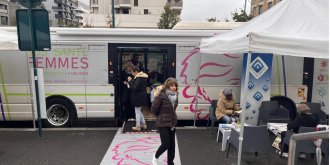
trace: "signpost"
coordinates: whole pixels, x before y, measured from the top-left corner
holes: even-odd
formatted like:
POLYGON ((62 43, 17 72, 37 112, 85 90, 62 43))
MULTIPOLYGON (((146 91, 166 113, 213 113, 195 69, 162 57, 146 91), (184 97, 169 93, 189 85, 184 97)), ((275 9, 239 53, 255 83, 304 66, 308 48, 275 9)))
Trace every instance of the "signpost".
POLYGON ((34 74, 35 89, 36 97, 37 111, 38 119, 39 137, 42 137, 42 128, 39 97, 38 77, 36 65, 35 51, 46 51, 51 49, 50 44, 49 19, 47 10, 42 9, 32 10, 31 8, 35 7, 41 4, 41 0, 18 0, 21 5, 29 9, 16 10, 17 25, 17 29, 19 48, 22 51, 32 51, 33 66, 34 74), (37 28, 38 33, 35 32, 37 28), (28 19, 25 19, 27 15, 28 19), (39 21, 34 21, 35 19, 39 21))

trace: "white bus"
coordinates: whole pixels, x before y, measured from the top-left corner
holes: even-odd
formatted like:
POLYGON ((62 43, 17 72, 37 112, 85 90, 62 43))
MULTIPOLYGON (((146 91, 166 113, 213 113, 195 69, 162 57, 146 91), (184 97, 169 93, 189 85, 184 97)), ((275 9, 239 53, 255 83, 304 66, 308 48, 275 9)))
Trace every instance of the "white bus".
MULTIPOLYGON (((51 28, 51 51, 36 52, 36 66, 43 69, 44 85, 44 91, 46 107, 42 116, 47 126, 52 127, 60 127, 69 126, 72 120, 98 118, 108 118, 120 121, 124 119, 122 106, 120 101, 122 81, 121 72, 125 63, 130 60, 134 54, 139 55, 139 60, 143 65, 143 70, 150 76, 149 87, 153 81, 163 83, 166 78, 171 77, 177 78, 179 83, 179 105, 177 111, 179 120, 206 120, 211 100, 218 99, 219 91, 225 87, 233 87, 235 97, 239 98, 242 59, 241 55, 228 54, 224 55, 214 55, 200 54, 198 47, 201 39, 223 33, 229 30, 172 30, 150 29, 102 29, 80 28, 51 28)), ((32 61, 31 52, 23 52, 16 50, 0 51, 0 108, 1 112, 0 121, 33 120, 32 100, 31 73, 32 61)), ((297 102, 303 101, 296 97, 295 89, 304 87, 302 79, 304 58, 286 57, 285 68, 291 73, 286 80, 290 95, 297 102)), ((282 61, 274 59, 272 82, 272 94, 276 95, 281 93, 283 84, 281 79, 282 73, 282 61)), ((143 110, 147 118, 153 118, 148 107, 144 107, 143 110)), ((15 28, 0 28, 2 30, 15 33, 15 28)), ((150 92, 150 88, 146 91, 150 92)))

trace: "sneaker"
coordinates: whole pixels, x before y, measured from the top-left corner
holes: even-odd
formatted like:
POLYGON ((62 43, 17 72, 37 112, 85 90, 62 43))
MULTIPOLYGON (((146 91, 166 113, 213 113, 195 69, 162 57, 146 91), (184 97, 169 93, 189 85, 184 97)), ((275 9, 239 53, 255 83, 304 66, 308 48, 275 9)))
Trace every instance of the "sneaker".
POLYGON ((300 153, 298 156, 298 158, 303 159, 307 158, 306 157, 306 156, 304 153, 300 153))
POLYGON ((288 158, 288 153, 284 152, 283 152, 282 156, 288 158))
POLYGON ((137 131, 141 131, 141 127, 139 126, 135 126, 137 127, 132 127, 132 130, 137 131))
POLYGON ((141 125, 142 129, 146 129, 145 130, 147 129, 147 125, 145 124, 143 124, 141 125))
POLYGON ((155 156, 154 154, 152 161, 152 165, 157 165, 158 164, 158 160, 155 156))

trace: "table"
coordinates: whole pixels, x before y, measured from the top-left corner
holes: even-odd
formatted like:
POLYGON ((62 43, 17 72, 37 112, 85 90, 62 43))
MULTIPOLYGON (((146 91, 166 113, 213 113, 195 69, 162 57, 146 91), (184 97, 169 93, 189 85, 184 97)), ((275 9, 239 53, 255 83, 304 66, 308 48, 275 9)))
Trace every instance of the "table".
MULTIPOLYGON (((267 126, 268 130, 269 130, 276 135, 276 136, 284 131, 287 131, 287 123, 267 123, 267 126)), ((328 129, 330 127, 327 125, 323 125, 319 124, 318 126, 317 124, 317 128, 324 128, 328 129)))
POLYGON ((284 131, 287 131, 287 123, 267 123, 267 129, 271 131, 272 133, 276 135, 276 136, 284 131))
POLYGON ((217 140, 218 143, 219 141, 219 135, 221 131, 222 135, 222 145, 221 150, 224 151, 226 150, 226 146, 229 135, 230 137, 231 132, 231 128, 232 128, 235 126, 231 124, 222 124, 220 123, 218 127, 217 140))

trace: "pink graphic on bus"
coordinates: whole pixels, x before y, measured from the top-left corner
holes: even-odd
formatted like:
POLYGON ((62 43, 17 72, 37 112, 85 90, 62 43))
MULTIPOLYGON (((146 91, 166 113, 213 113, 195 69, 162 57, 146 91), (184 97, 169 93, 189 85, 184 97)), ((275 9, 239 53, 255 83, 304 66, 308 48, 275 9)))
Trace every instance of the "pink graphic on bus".
MULTIPOLYGON (((181 64, 182 65, 182 69, 180 73, 180 77, 183 78, 184 87, 182 93, 184 98, 190 99, 190 104, 189 108, 192 113, 196 112, 198 120, 204 120, 208 118, 208 114, 201 113, 207 109, 201 108, 195 109, 197 102, 207 102, 211 104, 212 98, 209 97, 204 88, 199 85, 199 81, 202 79, 221 78, 226 79, 227 85, 238 85, 241 79, 236 77, 231 77, 230 73, 232 73, 235 68, 232 63, 223 63, 215 61, 201 61, 199 69, 200 74, 196 77, 188 77, 187 71, 195 67, 194 64, 192 64, 194 57, 199 56, 199 48, 196 48, 190 52, 184 59, 181 64), (209 72, 210 67, 215 68, 219 68, 219 73, 213 73, 209 72), (188 81, 189 79, 194 80, 193 84, 189 84, 188 81), (193 90, 192 86, 196 86, 198 88, 193 90), (189 93, 189 89, 194 92, 189 93)), ((238 55, 228 54, 224 54, 221 58, 234 59, 239 59, 242 58, 238 55)), ((216 97, 212 99, 217 99, 216 97)))

